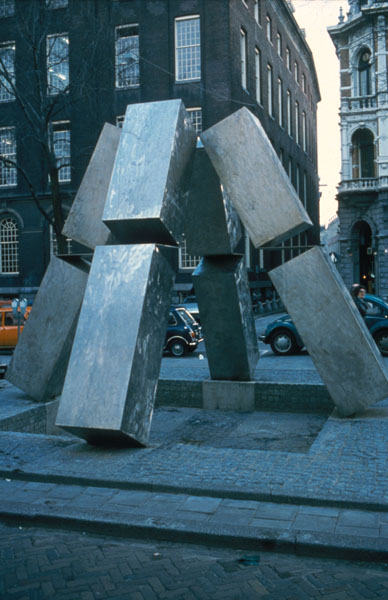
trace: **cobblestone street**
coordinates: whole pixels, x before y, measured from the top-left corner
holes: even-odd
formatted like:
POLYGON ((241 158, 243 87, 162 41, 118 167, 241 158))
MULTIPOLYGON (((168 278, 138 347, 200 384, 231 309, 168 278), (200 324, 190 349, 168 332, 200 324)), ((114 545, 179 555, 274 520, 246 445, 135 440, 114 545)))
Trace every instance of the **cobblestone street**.
POLYGON ((388 564, 377 565, 328 559, 322 559, 165 543, 143 542, 54 530, 0 525, 0 596, 2 600, 38 600, 52 598, 59 600, 92 600, 96 599, 129 600, 173 599, 178 600, 252 600, 260 598, 267 600, 297 600, 314 599, 339 600, 384 599, 388 598, 388 564))

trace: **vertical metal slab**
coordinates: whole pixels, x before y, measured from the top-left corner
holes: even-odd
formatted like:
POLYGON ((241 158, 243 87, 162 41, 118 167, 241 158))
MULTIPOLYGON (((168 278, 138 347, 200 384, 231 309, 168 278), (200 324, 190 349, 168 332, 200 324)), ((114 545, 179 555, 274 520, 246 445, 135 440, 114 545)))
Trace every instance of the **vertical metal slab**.
POLYGON ((231 256, 204 257, 193 273, 193 283, 195 288, 200 312, 211 379, 218 380, 253 380, 255 367, 259 357, 257 337, 255 329, 248 282, 243 259, 240 254, 231 256))
POLYGON ((238 215, 226 192, 222 190, 219 178, 204 148, 196 148, 194 162, 188 189, 188 201, 185 222, 185 235, 188 253, 196 256, 228 254, 233 253, 242 235, 241 227, 238 215))
POLYGON ((79 313, 83 298, 88 276, 85 268, 80 269, 53 256, 50 262, 35 299, 33 306, 13 355, 10 365, 7 371, 7 379, 37 401, 45 401, 56 396, 61 393, 74 337, 79 313))
POLYGON ((113 168, 115 158, 120 138, 121 128, 105 123, 90 161, 69 213, 62 231, 64 235, 92 249, 99 245, 104 245, 109 242, 114 243, 113 237, 110 231, 102 221, 102 217, 113 168))
POLYGON ((178 100, 128 105, 103 216, 103 220, 116 237, 120 243, 158 243, 172 245, 177 245, 182 236, 186 195, 181 191, 191 165, 196 143, 196 134, 182 102, 178 100))
POLYGON ((96 247, 72 351, 57 417, 56 425, 92 443, 123 443, 129 445, 144 445, 148 440, 167 324, 168 312, 174 276, 165 248, 146 244, 130 246, 100 246, 96 247))
POLYGON ((270 242, 275 244, 301 232, 313 224, 299 199, 279 159, 260 122, 246 107, 239 110, 201 134, 201 139, 226 191, 234 205, 255 247, 261 246, 270 242))
POLYGON ((388 397, 388 381, 386 369, 376 345, 336 269, 320 247, 315 247, 273 270, 269 274, 299 333, 328 391, 340 414, 347 416, 388 397))

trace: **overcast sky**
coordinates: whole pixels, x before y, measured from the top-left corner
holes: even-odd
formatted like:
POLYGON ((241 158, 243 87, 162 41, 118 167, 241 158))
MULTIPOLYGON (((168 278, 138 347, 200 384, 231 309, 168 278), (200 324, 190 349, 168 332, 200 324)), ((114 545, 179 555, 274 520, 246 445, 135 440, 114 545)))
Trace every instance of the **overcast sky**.
POLYGON ((306 30, 306 39, 312 51, 317 72, 322 100, 318 105, 318 169, 322 193, 320 205, 320 215, 321 224, 327 223, 329 219, 335 215, 337 209, 336 194, 336 187, 339 183, 340 159, 339 98, 339 66, 334 47, 326 27, 338 24, 339 9, 342 5, 344 16, 348 11, 348 0, 293 0, 293 5, 295 9, 294 15, 300 27, 306 30))

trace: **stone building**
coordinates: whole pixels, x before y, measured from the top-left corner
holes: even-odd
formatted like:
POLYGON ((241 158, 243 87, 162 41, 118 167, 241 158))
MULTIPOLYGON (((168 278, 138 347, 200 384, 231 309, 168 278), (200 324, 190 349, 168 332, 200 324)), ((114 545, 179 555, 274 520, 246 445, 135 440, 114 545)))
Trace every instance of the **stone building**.
POLYGON ((364 283, 369 291, 388 298, 388 87, 387 82, 388 20, 388 3, 380 0, 349 0, 349 10, 346 19, 341 10, 338 25, 328 28, 339 58, 341 99, 340 114, 342 169, 338 192, 341 247, 339 269, 347 286, 355 282, 364 283))
MULTIPOLYGON (((272 292, 267 270, 319 242, 319 202, 317 168, 316 109, 320 96, 312 54, 294 17, 291 2, 279 0, 29 0, 0 0, 0 65, 7 66, 9 78, 0 74, 0 156, 16 161, 18 168, 0 163, 0 296, 34 295, 55 247, 55 237, 43 213, 53 214, 46 156, 33 127, 44 118, 59 167, 59 186, 65 212, 70 207, 104 123, 121 124, 127 104, 182 98, 198 132, 246 105, 261 121, 314 224, 314 228, 274 249, 254 250, 246 236, 238 250, 245 253, 251 286, 261 297, 272 292), (12 90, 17 89, 32 109, 30 119, 12 90), (54 106, 43 115, 39 109, 54 106), (34 34, 37 45, 29 44, 34 34)), ((177 280, 176 291, 181 297, 191 289, 191 274, 199 259, 188 255, 183 244, 176 259, 177 280)), ((79 250, 68 240, 68 251, 79 250)))

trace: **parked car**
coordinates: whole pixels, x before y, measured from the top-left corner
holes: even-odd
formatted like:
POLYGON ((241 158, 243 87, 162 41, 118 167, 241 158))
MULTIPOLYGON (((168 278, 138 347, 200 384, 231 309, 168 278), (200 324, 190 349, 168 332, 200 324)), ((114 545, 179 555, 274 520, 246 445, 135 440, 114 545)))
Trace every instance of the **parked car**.
MULTIPOLYGON (((259 336, 259 340, 270 345, 274 353, 278 355, 286 355, 295 354, 303 349, 304 344, 290 316, 287 314, 270 323, 263 334, 259 336)), ((365 322, 377 345, 380 351, 383 356, 388 356, 388 304, 378 296, 366 294, 365 299, 368 305, 368 310, 365 318, 365 322)))
POLYGON ((196 296, 192 295, 188 295, 183 301, 183 302, 179 305, 184 307, 194 318, 197 322, 198 323, 200 323, 200 318, 198 305, 197 301, 196 296))
MULTIPOLYGON (((7 349, 7 350, 15 348, 18 340, 18 319, 14 315, 11 306, 4 305, 0 307, 0 349, 7 349)), ((26 319, 32 307, 27 307, 25 314, 20 319, 20 332, 22 331, 26 319)))
POLYGON ((164 350, 175 357, 183 356, 185 353, 194 351, 203 339, 201 326, 195 320, 191 314, 183 307, 170 307, 168 320, 168 324, 165 341, 164 350))

